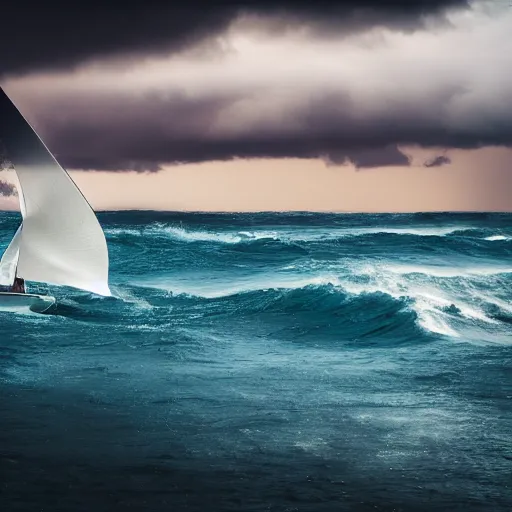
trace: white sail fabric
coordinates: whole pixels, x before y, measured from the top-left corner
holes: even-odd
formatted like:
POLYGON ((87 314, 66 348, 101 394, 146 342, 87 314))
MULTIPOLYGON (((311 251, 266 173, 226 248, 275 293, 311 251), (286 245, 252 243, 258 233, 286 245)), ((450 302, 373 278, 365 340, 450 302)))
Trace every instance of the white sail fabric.
POLYGON ((18 261, 20 236, 22 228, 22 224, 18 229, 9 245, 2 256, 0 263, 0 285, 5 286, 11 286, 13 283, 16 276, 16 269, 18 261))
POLYGON ((103 295, 111 295, 108 285, 108 254, 105 236, 92 209, 67 173, 58 163, 32 128, 0 88, 0 124, 5 127, 0 132, 8 157, 13 164, 20 183, 19 195, 24 228, 17 232, 18 258, 16 275, 27 280, 74 287, 103 295))

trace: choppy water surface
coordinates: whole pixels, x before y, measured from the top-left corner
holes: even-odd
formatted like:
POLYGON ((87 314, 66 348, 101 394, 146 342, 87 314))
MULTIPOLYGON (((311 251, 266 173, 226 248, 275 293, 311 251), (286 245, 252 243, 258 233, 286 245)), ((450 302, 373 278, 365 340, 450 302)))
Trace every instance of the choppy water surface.
MULTIPOLYGON (((74 290, 50 287, 59 304, 49 315, 2 311, 0 343, 0 493, 6 510, 312 510, 489 510, 512 510, 512 214, 327 215, 323 214, 185 214, 142 212, 100 213, 109 244, 113 298, 102 298, 74 290)), ((20 221, 17 214, 0 215, 0 244, 3 251, 20 221)))

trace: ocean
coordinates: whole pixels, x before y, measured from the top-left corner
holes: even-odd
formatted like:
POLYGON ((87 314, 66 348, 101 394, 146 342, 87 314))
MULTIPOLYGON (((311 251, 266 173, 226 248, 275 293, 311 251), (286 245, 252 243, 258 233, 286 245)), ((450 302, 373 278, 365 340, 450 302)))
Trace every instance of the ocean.
MULTIPOLYGON (((465 511, 512 511, 512 214, 480 213, 352 214, 282 213, 234 214, 140 212, 100 212, 109 247, 112 297, 105 298, 75 290, 48 286, 58 303, 48 314, 14 311, 0 311, 0 508, 2 512, 21 511, 465 511)), ((0 250, 6 247, 20 222, 19 213, 1 213, 0 218, 0 250)))

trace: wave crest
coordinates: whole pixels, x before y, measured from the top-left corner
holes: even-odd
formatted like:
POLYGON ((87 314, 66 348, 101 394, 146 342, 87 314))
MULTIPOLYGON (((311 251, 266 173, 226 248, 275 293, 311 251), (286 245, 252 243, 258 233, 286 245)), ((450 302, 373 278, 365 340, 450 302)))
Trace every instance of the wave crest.
POLYGON ((284 243, 298 243, 338 241, 349 238, 360 238, 380 236, 436 237, 441 238, 453 236, 464 237, 489 241, 510 241, 512 237, 502 234, 491 234, 487 231, 472 227, 453 226, 449 227, 419 227, 415 228, 407 227, 354 227, 334 228, 328 231, 310 228, 299 230, 274 229, 240 230, 215 230, 191 228, 180 225, 169 225, 161 223, 157 223, 140 229, 130 227, 122 228, 107 228, 104 232, 113 237, 119 237, 125 235, 133 237, 146 236, 167 237, 182 242, 201 242, 227 244, 233 244, 248 243, 261 240, 277 241, 284 243))

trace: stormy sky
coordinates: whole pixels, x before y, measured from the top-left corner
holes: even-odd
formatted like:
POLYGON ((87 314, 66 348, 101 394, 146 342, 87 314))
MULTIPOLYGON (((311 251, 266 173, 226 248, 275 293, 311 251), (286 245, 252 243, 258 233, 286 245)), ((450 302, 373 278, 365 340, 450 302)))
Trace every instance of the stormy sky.
MULTIPOLYGON (((151 175, 169 174, 169 187, 179 168, 180 187, 197 187, 198 174, 208 165, 228 191, 245 176, 268 181, 273 167, 275 180, 293 179, 293 170, 302 161, 311 163, 310 180, 324 175, 326 188, 336 169, 346 177, 345 185, 350 187, 361 173, 386 173, 390 189, 405 185, 401 169, 418 175, 404 180, 437 180, 438 187, 455 186, 450 179, 469 161, 466 179, 479 182, 478 172, 487 174, 491 191, 511 184, 512 151, 512 9, 506 1, 461 1, 457 0, 301 2, 292 0, 272 2, 228 2, 220 6, 192 1, 184 7, 132 6, 121 9, 100 7, 74 8, 69 4, 40 7, 14 6, 2 7, 2 41, 0 45, 0 84, 37 130, 62 164, 70 170, 95 171, 107 183, 115 172, 119 186, 128 187, 130 170, 151 189, 151 175), (240 176, 234 176, 233 165, 240 167, 240 176)), ((500 197, 495 208, 489 190, 482 206, 470 191, 475 204, 464 209, 512 209, 512 201, 500 197)), ((93 179, 98 190, 103 188, 100 177, 83 172, 82 183, 92 191, 93 179)), ((168 207, 173 210, 172 193, 168 197, 168 207)), ((345 209, 342 201, 331 208, 345 209)), ((362 197, 360 209, 367 209, 362 197)), ((110 202, 102 196, 102 206, 110 202)))

